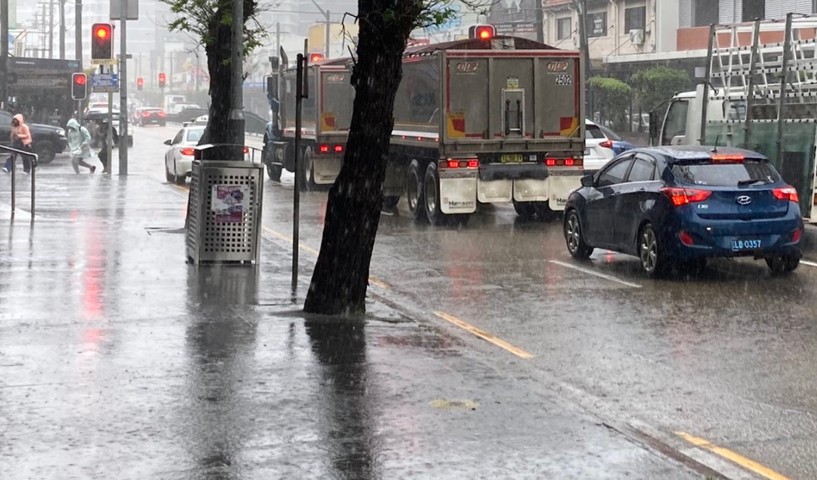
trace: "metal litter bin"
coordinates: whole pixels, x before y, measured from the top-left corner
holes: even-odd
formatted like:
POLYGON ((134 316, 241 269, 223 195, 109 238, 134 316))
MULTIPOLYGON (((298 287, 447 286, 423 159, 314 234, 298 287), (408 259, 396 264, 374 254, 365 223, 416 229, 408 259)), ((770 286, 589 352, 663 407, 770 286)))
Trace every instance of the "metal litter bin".
POLYGON ((187 215, 187 262, 197 265, 204 263, 239 263, 256 264, 260 248, 260 226, 263 190, 263 165, 245 161, 193 160, 187 215))

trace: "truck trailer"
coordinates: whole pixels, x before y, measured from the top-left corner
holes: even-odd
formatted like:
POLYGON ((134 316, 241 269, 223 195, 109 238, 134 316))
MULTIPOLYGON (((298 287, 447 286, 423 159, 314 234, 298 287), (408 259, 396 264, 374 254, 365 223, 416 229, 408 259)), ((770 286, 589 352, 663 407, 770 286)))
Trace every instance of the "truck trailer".
MULTIPOLYGON (((332 184, 339 173, 346 146, 353 108, 354 90, 350 82, 351 72, 348 58, 317 61, 307 67, 307 89, 309 96, 302 101, 301 154, 304 163, 303 178, 296 179, 300 189, 312 189, 322 185, 332 184)), ((296 68, 287 68, 286 61, 279 62, 275 59, 273 73, 268 80, 267 94, 273 117, 264 134, 264 148, 262 157, 271 180, 279 181, 283 169, 294 173, 296 169, 295 143, 296 123, 295 113, 296 91, 296 68)))
POLYGON ((476 211, 478 203, 512 203, 521 217, 548 217, 564 208, 569 192, 578 187, 583 170, 585 143, 583 68, 579 52, 562 50, 522 38, 498 37, 476 38, 408 48, 404 55, 403 77, 396 96, 394 111, 395 120, 384 188, 385 203, 395 205, 403 194, 414 217, 437 225, 453 218, 463 222, 476 211))

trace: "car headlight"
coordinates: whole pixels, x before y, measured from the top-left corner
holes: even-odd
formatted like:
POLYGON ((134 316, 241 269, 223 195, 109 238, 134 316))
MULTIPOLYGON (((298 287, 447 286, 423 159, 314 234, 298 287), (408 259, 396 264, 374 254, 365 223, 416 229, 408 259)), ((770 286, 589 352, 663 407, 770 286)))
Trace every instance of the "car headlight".
POLYGON ((57 135, 61 136, 65 136, 66 134, 65 130, 61 128, 57 128, 56 131, 57 135))

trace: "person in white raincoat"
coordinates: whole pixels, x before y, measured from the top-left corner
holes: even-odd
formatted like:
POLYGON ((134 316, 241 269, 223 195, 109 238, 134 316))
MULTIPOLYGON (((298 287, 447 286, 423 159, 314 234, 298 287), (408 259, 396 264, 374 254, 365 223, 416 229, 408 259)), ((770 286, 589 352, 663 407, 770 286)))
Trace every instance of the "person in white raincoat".
POLYGON ((83 160, 91 157, 90 142, 91 144, 91 135, 85 127, 80 125, 78 121, 74 119, 70 119, 67 123, 67 137, 72 161, 72 165, 75 173, 79 173, 79 165, 89 169, 90 173, 94 173, 96 167, 88 163, 83 160))

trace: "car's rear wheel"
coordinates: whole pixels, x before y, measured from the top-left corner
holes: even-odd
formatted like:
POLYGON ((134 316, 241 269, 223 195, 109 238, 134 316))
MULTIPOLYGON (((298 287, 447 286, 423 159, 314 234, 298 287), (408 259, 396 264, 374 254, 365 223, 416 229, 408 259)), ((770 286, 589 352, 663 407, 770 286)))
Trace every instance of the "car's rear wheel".
POLYGON ((56 154, 54 145, 51 141, 45 140, 41 140, 33 143, 32 147, 33 151, 38 155, 38 164, 47 164, 54 160, 56 154))
POLYGON ((578 215, 574 209, 568 212, 564 225, 564 234, 568 251, 574 258, 581 259, 586 259, 593 253, 593 247, 588 246, 585 242, 578 215))
POLYGON ((647 223, 642 228, 639 234, 638 253, 642 268, 647 274, 653 277, 661 276, 667 272, 670 263, 665 257, 660 241, 652 225, 647 223))
POLYGON ((765 260, 772 273, 776 275, 788 273, 796 269, 799 265, 800 261, 797 257, 781 255, 776 255, 771 257, 767 257, 765 260))
POLYGON ((406 199, 411 213, 416 220, 421 220, 426 218, 423 203, 423 198, 424 194, 423 187, 423 177, 420 164, 418 160, 415 159, 410 162, 406 176, 406 199))
POLYGON ((174 182, 175 180, 174 176, 169 170, 166 165, 166 180, 169 182, 174 182))

